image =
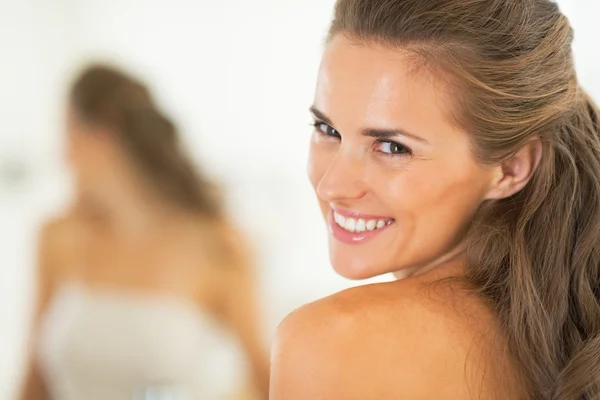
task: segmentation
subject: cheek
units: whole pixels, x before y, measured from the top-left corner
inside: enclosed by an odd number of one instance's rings
[[[65,150],[66,156],[68,161],[72,166],[76,168],[80,164],[81,160],[85,158],[85,156],[82,152],[81,146],[78,140],[72,137],[68,137],[66,141]]]
[[[92,171],[102,164],[102,155],[104,152],[101,146],[98,146],[95,140],[91,138],[74,135],[67,141],[67,157],[70,164],[75,173],[83,177],[90,175],[90,171]]]
[[[66,155],[70,158],[74,156],[76,146],[77,142],[77,137],[75,133],[72,128],[68,128],[64,137],[64,148]]]
[[[372,191],[380,201],[386,205],[399,221],[404,221],[403,227],[414,229],[416,234],[421,233],[434,236],[442,231],[452,231],[459,230],[475,211],[483,199],[485,176],[483,172],[472,166],[459,166],[431,161],[425,161],[408,166],[405,170],[388,171],[379,168],[377,173],[371,173],[368,177],[369,184]]]
[[[68,163],[73,164],[75,161],[75,155],[76,153],[73,145],[69,139],[68,138],[65,142],[64,147],[64,154],[66,159]]]
[[[408,213],[418,231],[429,234],[436,232],[440,235],[448,235],[461,230],[481,203],[483,198],[484,174],[476,168],[456,168],[446,165],[419,171],[412,174],[408,172],[399,177],[395,184],[389,188],[389,198],[396,199],[396,210],[400,213]]]
[[[77,137],[73,137],[70,141],[68,146],[71,156],[74,161],[83,161],[94,155],[90,148],[90,142],[85,138]]]

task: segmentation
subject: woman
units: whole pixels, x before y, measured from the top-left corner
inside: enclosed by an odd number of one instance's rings
[[[218,382],[221,375],[228,374],[217,361],[215,347],[224,333],[219,326],[232,330],[238,337],[252,367],[256,389],[266,395],[268,384],[268,359],[260,343],[254,278],[245,241],[223,214],[220,201],[211,185],[199,176],[179,145],[176,129],[156,106],[147,89],[133,78],[106,66],[93,66],[82,74],[72,87],[68,120],[68,153],[76,184],[76,203],[66,215],[46,225],[41,233],[38,296],[35,330],[35,350],[22,398],[28,400],[52,398],[66,400],[169,398],[174,399],[224,399],[234,389]]]
[[[328,227],[331,262],[339,274],[356,280],[394,271],[401,280],[353,288],[300,308],[281,323],[273,353],[271,400],[338,399],[600,399],[600,148],[598,110],[577,82],[571,51],[572,30],[554,2],[548,0],[338,0],[321,66],[312,113],[315,125],[308,171]]]

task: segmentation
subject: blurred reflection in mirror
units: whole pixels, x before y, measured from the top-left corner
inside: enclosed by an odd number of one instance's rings
[[[250,385],[257,398],[266,398],[268,386],[268,355],[263,351],[257,306],[257,295],[250,251],[243,236],[225,214],[218,189],[198,173],[180,145],[175,126],[158,108],[147,88],[136,79],[108,66],[97,65],[89,68],[80,75],[71,88],[67,116],[67,157],[75,179],[75,200],[69,210],[43,227],[39,239],[39,274],[36,312],[32,336],[30,365],[21,395],[23,400],[41,400],[49,397],[58,400],[124,400],[154,398],[178,400],[246,398],[217,353],[227,334],[235,338],[245,353],[253,378]]]

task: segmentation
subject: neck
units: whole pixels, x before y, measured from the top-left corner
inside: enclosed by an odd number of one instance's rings
[[[79,207],[86,215],[118,232],[127,236],[139,236],[152,230],[175,218],[178,213],[174,208],[157,198],[156,194],[146,188],[137,180],[128,181],[115,179],[108,179],[104,181],[97,181],[87,187],[82,185],[77,203]]]
[[[398,280],[422,275],[439,268],[441,266],[450,264],[463,256],[466,249],[466,243],[463,241],[457,244],[457,245],[440,257],[437,258],[433,261],[423,266],[411,267],[394,272],[393,274]]]

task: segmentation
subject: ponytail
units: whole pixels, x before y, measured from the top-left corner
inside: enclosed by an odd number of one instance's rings
[[[477,287],[478,293],[493,302],[518,365],[525,366],[524,374],[533,399],[550,399],[554,400],[579,399],[591,400],[600,397],[600,138],[598,122],[598,108],[585,93],[581,92],[573,98],[572,109],[565,117],[562,128],[555,133],[552,146],[545,142],[545,156],[530,184],[520,193],[512,198],[489,204],[482,208],[469,236],[468,273],[467,279]]]

